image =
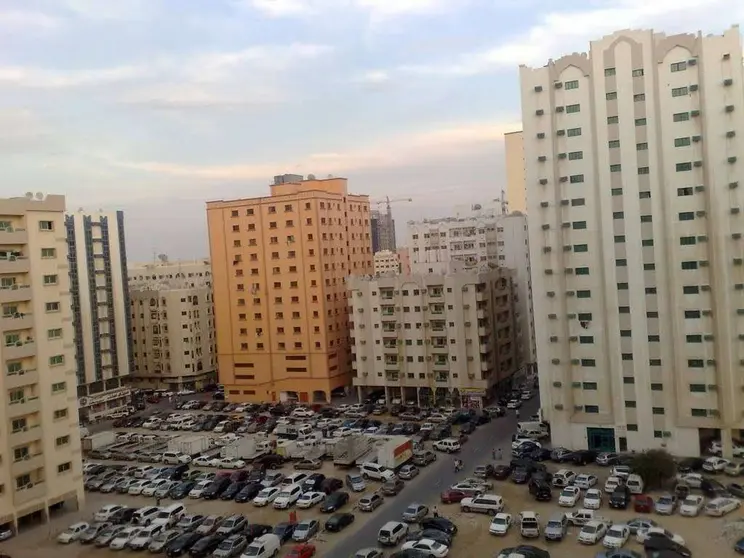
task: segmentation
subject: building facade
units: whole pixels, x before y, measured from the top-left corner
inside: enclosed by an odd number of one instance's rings
[[[520,68],[533,288],[541,399],[544,414],[551,421],[554,445],[635,451],[663,447],[679,455],[699,455],[706,438],[721,436],[725,455],[731,455],[732,440],[744,426],[744,267],[742,263],[744,184],[742,137],[744,133],[744,76],[742,70],[742,41],[737,27],[718,36],[666,35],[648,30],[618,32],[591,43],[589,53],[567,55],[539,68]]]
[[[4,396],[0,405],[0,437],[3,441],[0,452],[0,524],[16,527],[19,521],[48,519],[50,508],[66,503],[74,509],[81,506],[84,500],[76,392],[75,349],[65,229],[65,196],[29,194],[25,197],[0,199],[0,328],[3,340],[0,350]]]
[[[131,326],[129,310],[126,250],[123,211],[86,213],[81,210],[65,216],[65,223],[69,254],[70,289],[72,297],[73,325],[75,332],[75,355],[78,383],[78,401],[81,420],[86,422],[123,410],[130,405],[131,395],[128,383],[133,364]]]
[[[484,265],[506,267],[514,270],[518,288],[515,302],[519,325],[517,339],[519,360],[525,374],[534,373],[536,358],[531,286],[531,270],[526,216],[520,212],[504,213],[501,200],[491,204],[479,205],[457,211],[458,216],[420,221],[408,222],[407,240],[410,256],[410,269],[413,274],[446,273],[452,261],[458,262],[468,269],[477,269]]]
[[[455,270],[460,265],[454,264],[450,273],[383,277],[350,277],[348,281],[353,341],[354,384],[362,400],[363,394],[384,389],[387,401],[398,399],[426,405],[460,404],[478,406],[495,394],[500,385],[505,386],[517,369],[516,322],[513,303],[516,287],[512,271],[504,268],[479,272]]]
[[[373,273],[371,245],[369,200],[367,196],[348,194],[346,178],[285,180],[279,177],[271,187],[271,196],[261,198],[208,202],[207,209],[213,279],[219,374],[229,401],[268,401],[294,399],[305,401],[330,401],[331,392],[351,385],[346,276],[359,274],[365,275]]]
[[[402,274],[407,275],[411,275],[410,252],[409,247],[399,247],[396,252],[400,263],[400,270]]]
[[[211,267],[209,260],[174,262],[165,260],[157,263],[135,265],[129,268],[131,309],[133,332],[134,367],[132,382],[139,388],[179,390],[198,390],[206,385],[217,381],[217,363],[212,286]]]
[[[371,236],[372,246],[372,252],[376,253],[380,251],[396,251],[396,242],[395,221],[387,211],[371,210],[370,215]]]
[[[384,250],[374,254],[373,258],[374,274],[393,273],[401,273],[401,264],[399,256],[397,252],[393,252],[389,250]]]
[[[527,205],[526,196],[525,165],[523,135],[523,131],[515,131],[504,135],[505,156],[506,170],[506,179],[507,183],[506,194],[509,210],[525,213]]]

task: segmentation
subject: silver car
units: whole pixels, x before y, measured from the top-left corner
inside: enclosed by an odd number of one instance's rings
[[[180,535],[182,532],[176,529],[170,529],[172,530],[163,531],[154,537],[148,546],[149,553],[160,553],[164,551],[168,544]]]
[[[669,494],[663,494],[656,500],[654,508],[656,513],[662,515],[671,515],[675,513],[677,506],[677,500],[676,496]]]
[[[427,506],[423,504],[417,503],[411,503],[405,510],[402,515],[404,521],[408,523],[413,523],[419,521],[428,515],[429,510]]]
[[[248,544],[247,537],[236,534],[227,538],[220,543],[217,548],[212,554],[212,558],[233,558],[239,556]]]

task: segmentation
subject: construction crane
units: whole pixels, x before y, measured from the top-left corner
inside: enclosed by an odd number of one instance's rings
[[[391,217],[391,207],[390,207],[392,203],[405,202],[413,202],[412,198],[398,198],[390,199],[387,195],[384,200],[379,200],[381,201],[373,202],[377,205],[386,204],[386,213]]]
[[[378,248],[382,249],[395,250],[395,231],[391,208],[391,204],[402,202],[413,202],[412,198],[391,198],[387,195],[384,200],[376,201],[375,204],[379,206],[384,204],[386,209],[384,214],[380,214],[381,223],[378,223],[377,231],[373,231],[373,236],[377,236],[379,245]],[[374,248],[374,239],[373,246]]]

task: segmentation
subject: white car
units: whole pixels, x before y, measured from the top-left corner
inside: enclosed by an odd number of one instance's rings
[[[598,481],[598,476],[591,474],[581,474],[576,476],[574,480],[574,484],[578,487],[585,490],[592,488],[596,485]]]
[[[150,482],[140,493],[144,496],[153,496],[156,490],[160,488],[170,482],[166,479],[155,479]]]
[[[303,407],[298,407],[293,410],[290,417],[295,418],[308,419],[314,417],[315,413],[311,410]]]
[[[150,480],[141,480],[136,482],[129,486],[128,491],[128,495],[141,495],[144,489],[150,485]]]
[[[627,465],[614,465],[610,471],[610,476],[617,477],[621,479],[626,479],[631,475],[632,471],[631,467]]]
[[[338,438],[345,437],[349,436],[353,434],[352,429],[348,427],[342,427],[333,431],[332,436],[334,438]]]
[[[68,544],[78,540],[82,535],[90,526],[90,524],[86,522],[78,522],[70,526],[57,536],[57,542],[63,544]]]
[[[497,513],[493,518],[489,526],[489,533],[498,536],[505,536],[508,532],[512,524],[513,519],[511,514],[503,513]]]
[[[135,478],[142,479],[147,478],[150,473],[156,468],[150,465],[146,465],[142,466],[135,470],[134,475]]]
[[[273,505],[274,509],[287,509],[293,505],[299,498],[300,494],[296,494],[292,492],[286,491],[282,491],[274,498]]]
[[[123,508],[123,506],[114,504],[110,504],[102,507],[94,514],[93,518],[95,522],[105,522],[110,520],[112,515],[118,511]]]
[[[141,527],[126,527],[120,531],[114,539],[113,538],[108,547],[113,550],[121,550],[125,548],[131,540],[137,537],[143,528]]]
[[[682,501],[679,510],[681,516],[692,517],[698,516],[704,504],[704,497],[696,494],[690,494]]]
[[[519,437],[512,442],[512,450],[515,451],[519,449],[523,445],[528,444],[536,446],[538,448],[542,448],[541,443],[534,440],[534,439],[526,437]]]
[[[494,494],[481,494],[473,497],[467,497],[462,499],[460,503],[461,509],[464,513],[475,512],[491,514],[501,513],[504,509],[504,501],[502,497]]]
[[[622,548],[628,541],[630,534],[630,529],[627,525],[621,524],[613,525],[607,530],[602,543],[604,547],[612,549]]]
[[[703,470],[714,473],[721,472],[729,465],[730,461],[726,459],[717,457],[711,457],[707,458],[703,464]]]
[[[246,462],[241,459],[231,458],[224,458],[219,460],[218,467],[228,469],[240,469],[245,468]]]
[[[206,456],[200,456],[192,460],[191,465],[199,467],[211,467],[214,459]]]
[[[636,534],[636,540],[639,544],[643,544],[650,536],[663,536],[680,545],[685,546],[685,540],[680,536],[661,527],[652,527],[648,529],[639,529]]]
[[[281,489],[277,487],[269,487],[263,489],[256,495],[252,501],[253,505],[259,507],[267,506],[268,504],[273,502],[281,492]]]
[[[592,510],[596,510],[600,508],[602,504],[602,492],[598,489],[593,488],[586,491],[583,501],[583,508]]]
[[[449,551],[449,547],[430,539],[419,539],[421,540],[405,542],[402,546],[402,550],[419,550],[423,553],[434,558],[443,558],[447,556]]]
[[[741,507],[741,503],[738,499],[725,497],[719,497],[708,502],[704,509],[707,516],[721,517]]]
[[[610,476],[605,483],[604,488],[604,492],[607,494],[612,494],[617,487],[621,484],[620,478],[614,476]]]
[[[323,501],[325,497],[325,493],[312,491],[310,492],[303,493],[297,501],[296,506],[301,509],[309,509]]]
[[[704,478],[702,474],[696,473],[687,473],[683,474],[677,475],[677,481],[685,484],[691,488],[700,488],[701,485]]]
[[[610,525],[602,521],[591,521],[582,527],[582,528],[577,538],[578,542],[585,544],[595,544],[604,538]]]
[[[581,489],[575,486],[566,486],[562,491],[559,497],[558,504],[563,507],[572,507],[576,505],[581,496]]]
[[[188,497],[194,499],[198,499],[202,497],[204,492],[207,488],[212,482],[211,480],[204,480],[197,483],[191,490],[188,495]]]

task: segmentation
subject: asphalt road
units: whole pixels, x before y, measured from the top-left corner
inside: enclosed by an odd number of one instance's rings
[[[507,415],[479,428],[471,435],[458,456],[441,454],[435,463],[421,469],[421,473],[412,481],[408,481],[404,490],[395,498],[387,498],[385,504],[379,508],[381,513],[375,515],[373,521],[366,522],[359,530],[326,553],[324,558],[350,558],[360,549],[377,546],[377,533],[385,522],[393,520],[401,521],[403,510],[412,502],[428,503],[445,488],[452,485],[460,478],[471,476],[473,470],[477,465],[493,461],[491,453],[494,448],[502,448],[503,460],[510,460],[511,436],[516,430],[517,418],[512,410]],[[538,411],[540,401],[535,397],[520,409],[521,421]],[[454,461],[456,457],[464,462],[464,470],[460,473],[454,474]],[[445,517],[444,510],[440,508],[440,514]]]

